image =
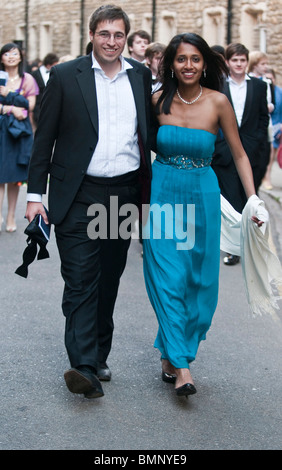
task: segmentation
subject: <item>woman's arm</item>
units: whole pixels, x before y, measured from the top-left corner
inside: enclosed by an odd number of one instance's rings
[[[32,95],[27,98],[29,102],[29,106],[28,111],[31,112],[32,112],[35,106],[36,102],[36,96],[34,95]]]
[[[9,91],[5,94],[7,87],[2,87],[4,93],[1,95],[5,97],[5,104],[1,105],[0,113],[4,115],[5,114],[9,114],[7,115],[13,114],[18,120],[22,120],[26,118],[28,113],[33,110],[36,102],[36,97],[33,93],[26,97],[25,96],[15,92],[9,92]]]

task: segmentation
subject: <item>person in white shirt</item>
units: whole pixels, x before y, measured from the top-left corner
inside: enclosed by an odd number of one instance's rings
[[[271,144],[273,137],[272,114],[275,108],[275,97],[274,88],[270,79],[266,77],[266,73],[268,69],[269,65],[268,57],[266,53],[261,51],[251,51],[249,55],[248,74],[252,77],[258,78],[266,83],[267,89],[267,100],[269,115],[268,140],[265,145],[264,159],[262,160],[261,173],[261,179],[263,180],[265,176],[269,162],[270,162]]]
[[[268,110],[270,114],[274,111],[275,104],[275,100],[272,89],[271,85],[271,81],[266,75],[269,65],[268,56],[264,52],[258,51],[251,51],[249,55],[248,68],[248,72],[249,76],[254,77],[261,79],[267,83],[267,96]]]
[[[246,73],[248,65],[248,57],[249,51],[245,46],[239,43],[232,43],[225,50],[226,60],[229,70],[229,75],[225,80],[222,91],[228,98],[234,109],[241,141],[250,161],[253,173],[256,192],[261,184],[261,162],[264,157],[264,149],[267,142],[267,132],[269,119],[266,96],[266,84],[262,81],[256,78],[251,77]],[[237,212],[241,213],[247,201],[246,196],[241,183],[227,143],[220,132],[217,138],[212,166],[217,176],[222,194]],[[239,257],[227,254],[223,262],[228,265],[234,265],[239,261]]]
[[[93,47],[91,54],[52,67],[49,80],[42,100],[41,111],[32,154],[28,182],[28,199],[26,217],[30,222],[39,212],[45,221],[55,225],[56,240],[61,260],[61,271],[65,284],[62,306],[66,318],[65,341],[71,367],[64,375],[67,386],[72,393],[83,394],[88,398],[97,398],[104,395],[100,380],[111,380],[111,372],[106,362],[111,349],[113,330],[113,312],[121,276],[125,267],[130,240],[130,230],[127,237],[119,230],[126,217],[120,213],[124,205],[129,204],[136,206],[149,201],[151,166],[149,135],[149,119],[151,96],[151,71],[136,61],[122,57],[130,24],[127,14],[119,7],[105,4],[93,12],[89,23],[90,37]],[[46,191],[50,172],[48,218],[45,212],[41,197]]]

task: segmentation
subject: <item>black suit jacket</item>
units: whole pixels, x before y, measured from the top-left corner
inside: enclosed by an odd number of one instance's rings
[[[45,83],[39,68],[32,73],[32,75],[36,81],[39,88],[39,93],[36,97],[36,103],[33,112],[33,119],[35,124],[37,125],[38,123],[40,109],[41,103],[42,98],[45,87]]]
[[[266,84],[257,78],[251,77],[251,79],[247,81],[247,91],[244,111],[242,119],[241,125],[238,129],[242,144],[249,158],[252,167],[259,165],[259,163],[261,152],[261,147],[267,138],[267,132],[269,120],[266,93]],[[233,158],[228,145],[221,132],[219,134],[216,142],[213,162],[213,166],[225,166],[229,165]],[[222,92],[226,95],[234,108],[231,96],[228,82],[225,81]]]
[[[81,184],[98,141],[99,131],[98,114],[95,81],[91,55],[92,54],[52,67],[49,80],[42,99],[39,122],[35,136],[29,171],[28,184],[28,193],[46,194],[48,176],[50,173],[49,196],[49,218],[51,223],[58,224],[63,220],[71,205]],[[126,70],[132,87],[137,111],[139,142],[141,157],[140,174],[142,179],[143,193],[143,202],[149,202],[149,190],[151,174],[151,162],[149,138],[149,119],[151,104],[151,72],[144,65],[126,58],[133,68]]]

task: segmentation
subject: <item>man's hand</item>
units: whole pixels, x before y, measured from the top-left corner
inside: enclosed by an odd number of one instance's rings
[[[25,216],[28,220],[30,222],[34,219],[37,214],[38,214],[42,215],[43,219],[46,224],[49,224],[48,218],[46,214],[46,212],[42,203],[40,202],[28,202],[27,205],[26,212]]]

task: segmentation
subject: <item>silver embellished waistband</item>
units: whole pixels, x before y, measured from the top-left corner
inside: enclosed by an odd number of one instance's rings
[[[204,158],[189,158],[188,156],[182,155],[174,155],[170,156],[168,155],[164,156],[160,154],[156,154],[156,160],[164,164],[170,165],[176,168],[181,169],[192,169],[206,167],[210,166],[212,161],[212,157]]]

